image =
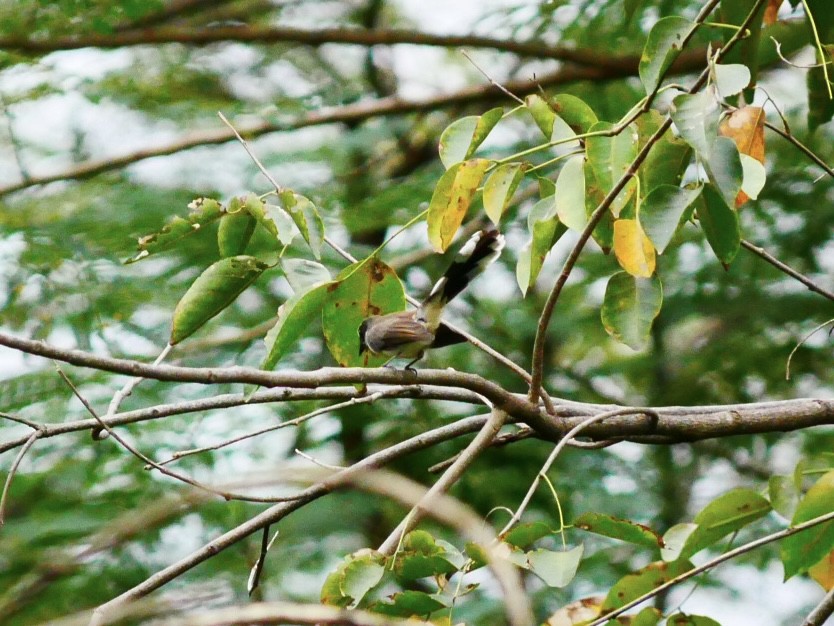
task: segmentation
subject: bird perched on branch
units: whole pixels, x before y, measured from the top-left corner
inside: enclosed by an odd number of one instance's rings
[[[423,356],[425,349],[442,347],[466,341],[464,337],[441,322],[441,315],[446,304],[459,294],[477,276],[500,255],[505,243],[503,235],[496,230],[481,230],[473,235],[460,250],[451,265],[435,284],[427,297],[416,310],[369,317],[362,322],[359,328],[359,355],[367,351],[376,355],[382,354],[396,358],[412,358],[406,366],[407,370]]]

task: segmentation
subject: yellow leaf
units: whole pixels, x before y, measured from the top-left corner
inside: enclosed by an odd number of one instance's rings
[[[811,578],[817,582],[827,591],[831,590],[834,586],[834,550],[818,563],[810,568],[808,572]]]
[[[764,165],[765,157],[764,130],[765,114],[761,107],[745,106],[733,112],[720,123],[719,134],[733,139],[740,153],[749,155]],[[747,201],[749,197],[741,190],[736,197],[735,206],[739,207]]]
[[[631,219],[621,219],[614,222],[613,246],[616,258],[624,270],[635,277],[650,277],[654,272],[656,264],[656,259],[654,247],[637,220]]]
[[[436,251],[442,252],[447,249],[463,220],[490,161],[486,159],[472,159],[451,166],[438,182],[430,202],[427,219],[429,240]]]

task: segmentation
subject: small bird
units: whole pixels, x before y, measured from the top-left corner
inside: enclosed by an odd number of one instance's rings
[[[469,283],[500,255],[505,243],[504,237],[496,230],[481,230],[473,235],[460,250],[451,265],[435,284],[427,297],[416,310],[369,317],[362,322],[358,330],[360,356],[366,351],[376,355],[387,355],[393,358],[413,358],[404,368],[413,371],[412,365],[423,356],[425,349],[442,347],[466,341],[463,336],[441,323],[441,315],[445,305],[466,288]]]

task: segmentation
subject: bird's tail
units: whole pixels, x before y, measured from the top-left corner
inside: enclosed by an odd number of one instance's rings
[[[436,282],[421,308],[427,324],[432,328],[437,328],[440,322],[440,315],[444,306],[466,288],[471,281],[486,269],[486,267],[498,258],[505,244],[504,236],[496,230],[482,230],[475,233],[460,250],[451,265],[440,279]]]

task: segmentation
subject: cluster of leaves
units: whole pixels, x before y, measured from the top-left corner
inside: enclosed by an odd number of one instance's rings
[[[742,529],[749,528],[773,512],[789,522],[787,529],[834,512],[834,472],[831,468],[832,454],[801,461],[791,476],[774,475],[765,489],[736,488],[716,498],[702,509],[691,522],[676,524],[661,534],[646,525],[591,511],[578,515],[570,525],[555,531],[545,522],[522,523],[501,535],[496,552],[518,567],[533,573],[549,588],[563,588],[572,582],[585,554],[583,541],[568,550],[566,535],[583,531],[635,546],[653,561],[621,578],[601,597],[588,597],[560,609],[550,620],[560,624],[580,624],[597,619],[625,606],[695,568],[690,559],[703,551],[724,552]],[[479,585],[464,583],[466,575],[488,564],[483,546],[470,542],[460,549],[422,529],[406,535],[392,558],[366,549],[348,556],[328,576],[321,591],[321,602],[342,607],[365,608],[387,615],[437,620],[451,616],[461,600]],[[834,521],[827,521],[783,539],[780,550],[786,579],[806,572],[826,590],[834,588]],[[607,623],[652,626],[661,622],[663,614],[650,606],[631,616],[616,617]],[[718,623],[708,617],[678,613],[665,617],[667,626],[683,624],[710,626]],[[562,549],[544,547],[557,543],[561,537]],[[578,603],[584,608],[581,613],[574,612]],[[808,478],[818,476],[808,487]]]

